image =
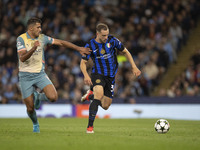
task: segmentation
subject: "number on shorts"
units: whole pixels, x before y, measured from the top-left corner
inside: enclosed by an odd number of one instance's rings
[[[114,92],[114,85],[111,85],[111,92]]]

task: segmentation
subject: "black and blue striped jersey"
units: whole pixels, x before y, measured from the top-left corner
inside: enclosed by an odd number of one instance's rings
[[[117,73],[118,67],[117,57],[116,50],[123,51],[124,49],[124,47],[122,43],[116,38],[110,35],[109,35],[107,40],[106,43],[99,43],[95,41],[95,38],[91,39],[85,46],[85,47],[89,47],[92,51],[91,54],[84,56],[82,56],[82,59],[88,60],[91,56],[91,58],[93,61],[94,65],[92,69],[92,73],[100,74],[105,76],[114,77],[115,77],[116,73]]]

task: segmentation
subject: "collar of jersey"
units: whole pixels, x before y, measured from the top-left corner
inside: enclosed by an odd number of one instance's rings
[[[26,32],[27,38],[30,39],[34,40],[34,38],[31,38],[29,34],[27,33],[29,32]],[[35,39],[39,39],[37,38],[39,37],[35,38]]]

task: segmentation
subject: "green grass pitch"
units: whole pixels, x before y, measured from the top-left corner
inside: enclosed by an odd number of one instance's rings
[[[154,129],[154,124],[158,119],[96,119],[95,122],[94,134],[86,134],[87,119],[69,118],[56,119],[52,118],[39,118],[41,134],[32,133],[32,122],[28,119],[0,119],[0,150],[200,150],[200,121],[190,121],[172,120],[168,120],[171,126],[170,131],[165,134],[158,134]]]

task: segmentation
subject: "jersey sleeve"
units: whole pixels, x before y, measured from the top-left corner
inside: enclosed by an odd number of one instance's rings
[[[115,42],[115,46],[119,51],[123,51],[125,47],[124,46],[120,41],[120,40],[114,37],[113,37]]]
[[[25,44],[23,38],[22,37],[18,37],[16,41],[16,45],[17,49],[18,52],[22,50],[26,50]]]
[[[82,56],[82,59],[87,60],[89,60],[90,56],[90,55],[91,54]],[[88,42],[85,46],[87,49],[89,46]]]
[[[53,38],[46,35],[44,35],[44,41],[45,45],[49,44],[53,44],[54,39]]]

